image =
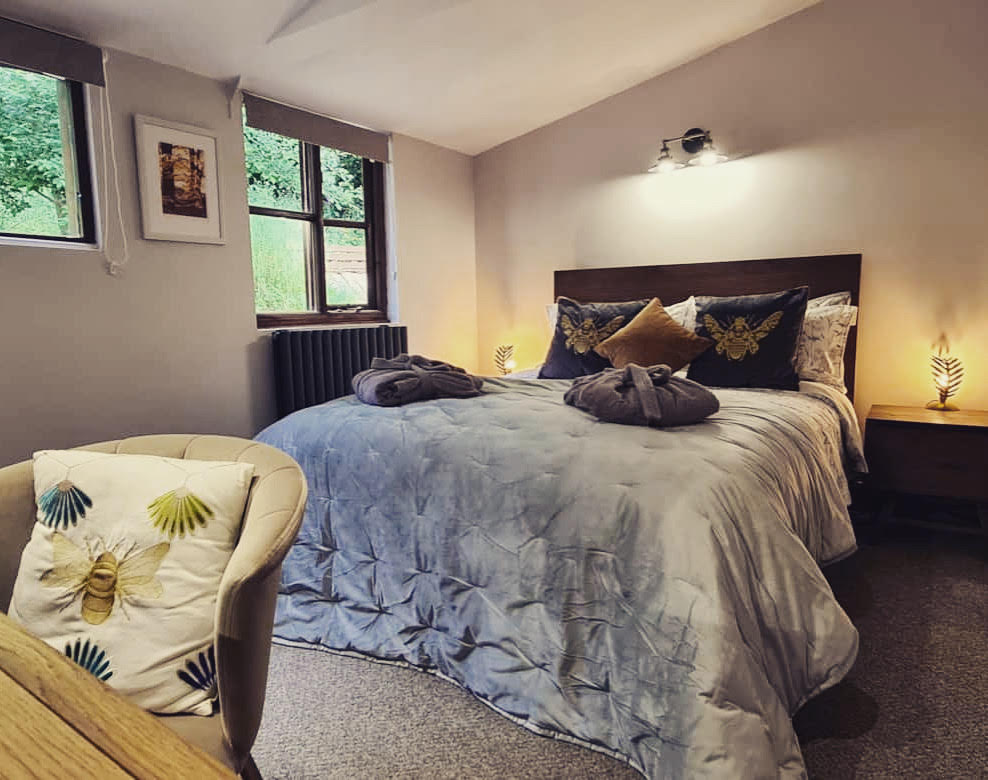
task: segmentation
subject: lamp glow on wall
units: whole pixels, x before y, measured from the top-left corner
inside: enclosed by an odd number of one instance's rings
[[[504,344],[498,346],[495,351],[494,356],[495,365],[501,376],[506,375],[512,372],[516,367],[516,362],[514,358],[514,345]]]
[[[925,408],[946,411],[954,411],[958,409],[956,405],[948,403],[947,399],[955,395],[961,384],[964,373],[963,365],[957,357],[949,355],[949,349],[941,343],[936,354],[931,356],[931,366],[934,385],[938,393],[938,400],[930,401]]]
[[[668,173],[683,168],[687,164],[694,166],[709,167],[727,159],[726,155],[722,154],[713,143],[710,131],[699,128],[691,128],[679,137],[662,139],[662,148],[655,162],[648,169],[648,173]],[[686,163],[678,161],[672,155],[668,144],[680,142],[683,150],[689,158]]]

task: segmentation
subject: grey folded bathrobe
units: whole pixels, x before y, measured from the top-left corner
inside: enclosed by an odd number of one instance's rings
[[[702,420],[719,410],[719,400],[708,389],[693,381],[672,376],[669,366],[661,364],[645,368],[632,363],[621,369],[613,368],[575,379],[564,397],[565,402],[608,422],[659,427],[691,424]]]
[[[392,359],[374,358],[370,368],[355,375],[351,383],[357,398],[364,403],[380,406],[396,406],[419,401],[445,397],[471,397],[479,395],[483,380],[468,373],[463,368],[417,355],[409,355],[403,353]]]

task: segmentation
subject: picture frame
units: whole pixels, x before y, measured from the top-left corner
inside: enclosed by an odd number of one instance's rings
[[[138,173],[143,238],[154,240],[217,244],[225,244],[219,190],[219,152],[216,134],[207,129],[142,115],[134,114],[136,158]]]

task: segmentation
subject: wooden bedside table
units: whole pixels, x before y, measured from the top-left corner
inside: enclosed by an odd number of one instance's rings
[[[897,494],[909,494],[964,499],[976,502],[980,528],[936,523],[917,523],[929,527],[988,535],[988,412],[963,410],[946,412],[914,407],[876,405],[871,408],[866,422],[865,451],[872,485],[886,495],[879,518],[879,527],[891,519]]]

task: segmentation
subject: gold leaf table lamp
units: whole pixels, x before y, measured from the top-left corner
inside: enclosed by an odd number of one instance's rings
[[[964,370],[961,361],[941,348],[936,355],[931,355],[931,366],[934,384],[938,392],[939,400],[930,401],[926,406],[927,409],[946,411],[955,411],[959,408],[955,404],[948,403],[947,399],[955,395],[963,379]]]

